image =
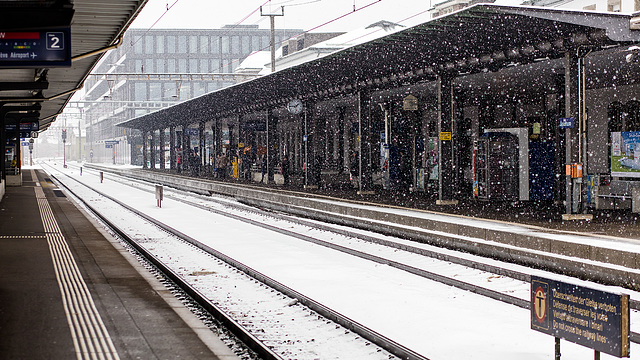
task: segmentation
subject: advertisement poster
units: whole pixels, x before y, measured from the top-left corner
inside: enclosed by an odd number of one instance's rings
[[[613,132],[611,142],[611,176],[628,177],[640,177],[640,132],[636,131],[637,132]]]
[[[222,141],[223,145],[230,145],[230,133],[228,129],[224,129],[223,131],[222,129]]]

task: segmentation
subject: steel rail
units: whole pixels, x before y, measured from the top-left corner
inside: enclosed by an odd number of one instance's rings
[[[218,210],[164,193],[164,197],[185,203],[192,206],[256,226],[339,251],[371,261],[390,266],[435,281],[497,300],[526,309],[530,309],[530,302],[526,300],[434,273],[418,268],[325,241],[274,226],[266,224],[238,215]],[[262,215],[325,231],[329,231],[341,235],[356,238],[368,242],[390,247],[483,271],[505,276],[526,282],[531,282],[531,275],[514,270],[502,268],[498,266],[482,263],[447,254],[386,240],[344,229],[337,229],[333,226],[310,221],[256,208],[249,205],[236,206]],[[640,333],[630,332],[630,341],[640,344]],[[630,300],[630,309],[640,310],[640,300]],[[153,191],[120,181],[122,184],[133,187],[139,190],[149,192]],[[234,206],[234,204],[215,200],[209,197],[207,199],[228,206]]]
[[[190,201],[166,194],[163,194],[165,198],[171,199],[223,216],[301,240],[308,242],[381,264],[387,265],[432,280],[472,292],[522,308],[529,308],[529,301],[444,276],[422,269],[336,244],[275,226],[266,224],[240,215],[218,210]],[[402,247],[391,241],[386,241],[344,230],[340,232],[329,226],[321,226],[308,221],[294,219],[274,213],[254,208],[248,209],[262,215],[296,223],[313,228],[319,229],[377,244],[409,251],[421,255],[425,255],[440,260],[453,262],[478,269],[477,263],[459,258],[409,246]],[[528,275],[490,265],[480,264],[484,265],[482,270],[511,277],[521,280],[526,279]],[[122,184],[133,187],[139,190],[151,193],[153,191],[122,182]],[[187,236],[181,233],[180,237]],[[411,251],[406,249],[411,247]],[[530,277],[525,281],[530,281]],[[230,206],[232,204],[224,204]]]
[[[564,259],[557,254],[542,252],[520,247],[511,247],[507,244],[498,244],[487,246],[479,246],[474,239],[462,237],[456,234],[426,229],[416,229],[403,225],[394,224],[364,217],[355,217],[320,209],[310,209],[301,205],[286,204],[281,201],[274,201],[261,198],[256,198],[246,195],[239,195],[236,200],[255,208],[265,208],[271,211],[312,219],[318,221],[364,230],[394,237],[398,237],[416,242],[461,252],[466,252],[479,256],[565,275],[606,285],[618,286],[627,288],[634,291],[640,290],[638,278],[640,273],[634,273],[635,276],[626,276],[627,272],[615,266],[609,267],[590,262],[586,263],[580,260]],[[195,185],[169,183],[168,186],[211,196],[212,190],[200,189]],[[106,171],[139,181],[150,181],[142,175],[127,174],[115,169],[96,167],[97,169]],[[223,183],[230,189],[251,189],[250,191],[265,191],[264,187],[252,185]],[[283,196],[316,198],[316,196],[308,194],[279,190],[273,190]],[[203,179],[176,176],[181,179],[204,183]],[[368,205],[373,204],[344,199],[344,203]],[[339,200],[326,196],[318,195],[317,198]],[[219,182],[213,182],[220,185],[224,184]]]
[[[385,246],[432,258],[457,264],[475,269],[509,277],[518,280],[526,282],[530,282],[531,275],[517,271],[475,261],[448,254],[387,240],[353,231],[342,229],[327,223],[317,222],[311,221],[285,214],[261,209],[251,205],[246,205],[241,202],[237,204],[216,200],[215,198],[203,195],[209,201],[228,206],[236,206],[237,208],[257,213],[263,216],[267,216],[281,220],[296,223],[296,224],[334,233],[340,235],[358,239],[363,241]],[[184,203],[225,216],[233,216],[233,214],[218,211],[196,203],[165,193],[163,197]],[[121,180],[116,180],[123,184],[145,192],[153,193],[153,190],[143,188]],[[121,178],[127,178],[116,173],[111,173]],[[640,310],[640,301],[637,305],[637,310]],[[136,179],[137,183],[145,180]],[[90,171],[99,171],[92,168]],[[257,223],[258,227],[264,225]],[[175,189],[179,191],[185,190]]]
[[[167,266],[163,262],[140,245],[128,235],[119,227],[104,216],[92,206],[67,186],[59,179],[55,175],[49,174],[61,186],[62,186],[77,199],[93,214],[97,217],[111,230],[121,238],[128,244],[134,248],[147,260],[159,269],[165,276],[173,281],[181,290],[187,294],[199,305],[207,311],[224,326],[228,329],[249,348],[258,354],[261,359],[272,360],[284,360],[281,356],[275,353],[223,310],[212,302],[199,291],[188,284],[182,277]],[[101,195],[106,197],[122,206],[118,201],[111,198],[90,187],[85,185],[87,187]],[[142,215],[141,214],[125,206],[128,210],[133,212],[138,215]]]
[[[138,211],[126,204],[73,178],[67,177],[73,180],[141,217],[152,224],[206,252],[245,273],[268,286],[288,296],[298,300],[302,304],[315,311],[324,317],[331,320],[379,346],[399,358],[409,360],[429,360],[429,359],[344,315],[304,295],[268,276],[206,245],[174,228]],[[195,289],[184,289],[190,296],[193,291],[195,296],[191,295],[198,301],[207,299]],[[56,176],[50,174],[57,182],[62,183]],[[142,254],[148,254],[144,249],[140,247]],[[177,281],[182,288],[183,280]],[[171,276],[181,279],[179,275],[175,274]],[[74,196],[78,196],[65,186]],[[117,230],[119,235],[123,231]],[[236,335],[244,341],[243,337]],[[162,264],[161,269],[166,267]],[[189,287],[188,283],[183,285]],[[206,310],[208,306],[203,306]],[[156,259],[155,261],[162,263]]]

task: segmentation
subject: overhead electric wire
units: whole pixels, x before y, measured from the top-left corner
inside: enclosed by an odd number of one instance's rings
[[[357,9],[354,1],[354,10],[346,13],[324,23],[306,30],[299,34],[292,36],[285,40],[289,40],[303,34],[320,28],[366,8],[382,1],[383,0],[376,0]],[[175,0],[175,2],[169,6],[168,4],[165,12],[147,29],[143,35],[138,37],[135,41],[132,42],[130,48],[125,51],[125,54],[133,48],[137,42],[159,22],[178,2],[180,0]],[[249,18],[260,10],[261,7],[271,2],[271,0],[267,0],[235,24],[233,25],[240,25]],[[293,4],[287,6],[299,6],[321,1],[322,0],[314,0],[303,3]],[[249,54],[248,56],[254,55],[256,53],[267,49],[270,47],[265,47]],[[239,59],[223,65],[222,68],[234,63],[239,62]],[[289,0],[281,2],[277,4],[285,4],[296,0]]]
[[[378,0],[368,4],[357,9],[354,1],[354,8],[353,12],[346,13],[329,21],[317,26],[303,32],[304,33],[312,31],[329,24],[333,22],[341,19],[355,12],[362,10],[382,1],[383,0]],[[430,7],[429,9],[419,12],[398,21],[398,24],[400,24],[418,16],[422,15],[430,11]],[[382,29],[377,29],[352,39],[352,41],[356,40],[374,33],[379,31]],[[288,39],[294,38],[303,34],[298,34]],[[251,55],[255,53],[254,51]],[[322,1],[318,0],[316,1]]]
[[[398,25],[411,19],[424,14],[428,12],[432,9],[428,9],[414,14],[406,18],[402,19],[398,21]],[[352,41],[357,40],[364,37],[379,31],[382,29],[378,28],[377,29],[370,32],[354,38],[350,40]]]
[[[304,31],[301,33],[290,37],[285,40],[289,40],[309,32],[320,28],[354,13],[367,8],[378,3],[383,0],[376,0],[372,2],[359,8],[354,7],[353,11],[346,13],[324,23]],[[257,53],[264,50],[269,49],[269,47],[265,47],[261,49],[254,51],[247,56],[248,57]],[[226,64],[227,65],[232,64],[239,61],[239,59]],[[296,5],[302,5],[301,3]],[[288,6],[293,6],[292,4]],[[354,4],[355,6],[355,1]]]
[[[409,20],[413,18],[421,15],[430,11],[431,9],[432,8],[427,8],[429,9],[417,13],[410,16],[406,18],[399,21],[399,23],[401,23]]]
[[[376,0],[360,7],[356,7],[356,1],[354,0],[353,5],[353,10],[343,14],[323,23],[303,31],[299,34],[297,34],[286,39],[284,41],[290,40],[304,34],[321,28],[355,13],[370,7],[381,2],[383,0]],[[271,3],[272,6],[278,6],[296,1],[297,0],[288,0],[272,3],[271,0],[266,0],[263,3],[230,27],[231,30],[235,26],[240,25],[258,12],[265,5]],[[149,31],[177,4],[179,0],[175,0],[170,6],[167,3],[167,9],[146,31],[143,35]],[[321,1],[323,0],[312,0],[288,5],[286,7],[305,5]],[[413,18],[421,15],[429,11],[429,9],[417,13],[399,21],[401,23]],[[255,51],[251,52],[247,57],[251,56],[261,51],[265,51],[271,47],[267,46]],[[228,66],[235,63],[239,63],[241,59],[237,59],[223,65],[219,70],[223,69]],[[381,30],[377,29],[369,33],[353,39],[355,40]],[[135,41],[130,44],[132,48],[143,36],[139,36]],[[262,18],[256,22],[261,22],[264,18]],[[128,49],[125,54],[130,50]]]
[[[382,1],[383,0],[377,0],[375,1],[370,3],[359,8],[354,8],[354,10],[350,12],[344,14],[334,19],[317,26],[307,30],[307,31],[304,32],[309,32],[317,29],[327,25],[333,22],[341,19],[347,16],[355,13],[369,7],[378,3]]]
[[[305,2],[293,4],[285,5],[288,7],[296,6],[305,5],[318,2],[320,2],[323,0],[311,0]],[[279,6],[282,4],[286,4],[292,2],[297,1],[299,0],[286,0],[281,2],[273,4],[271,4],[275,6]]]
[[[134,47],[136,43],[142,39],[144,35],[146,35],[165,15],[177,4],[179,0],[176,0],[170,5],[167,3],[166,9],[151,26],[149,26],[143,34],[137,37],[136,41],[131,41],[130,46],[124,53],[123,56],[127,54],[130,50],[130,49]],[[243,18],[234,24],[233,26],[241,25],[245,21],[250,17],[260,10],[260,8],[272,0],[267,0]],[[221,67],[223,68],[228,65],[232,63],[228,63]],[[225,33],[222,33],[221,36],[225,36]],[[233,27],[230,28],[233,29]]]
[[[254,10],[253,11],[238,22],[233,25],[239,25],[241,24],[250,17],[256,13],[261,9],[261,7],[270,2],[270,0],[268,0]]]

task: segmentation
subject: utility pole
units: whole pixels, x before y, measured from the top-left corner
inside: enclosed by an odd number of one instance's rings
[[[275,63],[275,16],[284,16],[284,6],[281,6],[281,13],[277,14],[267,14],[263,13],[262,5],[260,9],[261,16],[269,16],[270,18],[271,36],[270,34],[271,56],[271,73],[275,72],[276,68]]]
[[[83,109],[80,109],[80,116],[78,120],[78,153],[77,160],[78,162],[82,162],[82,141],[81,124],[83,116]]]

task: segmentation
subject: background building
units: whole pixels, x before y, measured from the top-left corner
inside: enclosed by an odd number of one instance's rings
[[[142,164],[140,134],[114,125],[121,122],[161,108],[229,86],[253,77],[233,73],[242,61],[253,52],[270,49],[270,29],[259,29],[257,25],[231,25],[218,29],[196,30],[130,29],[125,35],[123,45],[107,54],[86,81],[84,96],[73,104],[82,114],[86,129],[86,144],[84,153],[78,160],[127,164],[134,158],[134,163]],[[301,29],[276,30],[275,37],[276,44],[302,33]],[[115,143],[111,148],[109,142]]]

